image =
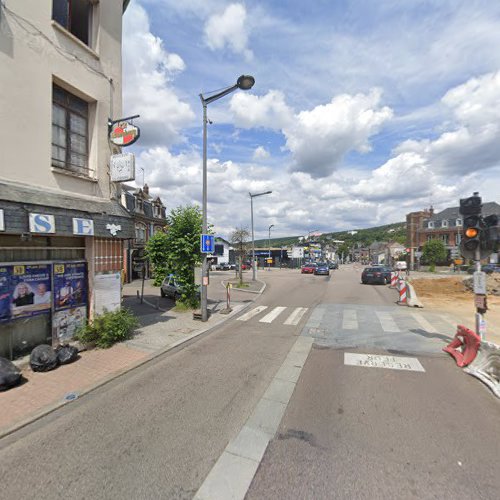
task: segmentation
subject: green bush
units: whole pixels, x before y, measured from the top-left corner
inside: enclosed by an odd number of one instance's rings
[[[84,344],[94,344],[98,347],[105,348],[111,347],[114,343],[126,340],[130,337],[133,331],[139,324],[137,319],[128,309],[120,309],[112,312],[106,311],[101,315],[95,317],[93,321],[89,322],[84,326],[78,329],[75,338]]]

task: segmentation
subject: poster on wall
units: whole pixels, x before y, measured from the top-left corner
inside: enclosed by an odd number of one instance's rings
[[[40,314],[46,314],[50,313],[51,309],[52,294],[51,289],[51,264],[27,264],[25,265],[15,265],[11,266],[10,280],[10,293],[11,319],[23,318]]]
[[[67,262],[65,263],[58,263],[54,264],[54,290],[55,296],[54,307],[55,311],[78,307],[87,305],[88,290],[87,285],[87,271],[85,262]]]
[[[11,320],[11,301],[10,278],[11,266],[1,266],[0,269],[0,322],[5,322]]]
[[[53,335],[55,340],[59,343],[63,343],[72,339],[74,336],[78,328],[86,323],[87,317],[87,311],[86,306],[77,307],[61,310],[55,312],[53,318]]]
[[[114,311],[120,308],[121,304],[121,273],[113,273],[109,274],[96,274],[94,277],[95,312],[98,314],[102,314],[105,310],[110,311]]]

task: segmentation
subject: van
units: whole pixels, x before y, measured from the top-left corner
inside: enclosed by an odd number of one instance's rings
[[[405,270],[407,269],[407,265],[406,261],[397,261],[395,264],[395,269],[400,270]]]

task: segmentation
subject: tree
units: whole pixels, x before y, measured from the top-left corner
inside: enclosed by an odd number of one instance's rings
[[[239,266],[238,265],[239,273],[239,279],[240,285],[243,281],[242,268],[243,260],[247,252],[248,243],[250,236],[249,232],[245,227],[241,227],[234,230],[230,236],[230,240],[232,244],[235,248],[238,256]]]
[[[163,232],[157,232],[149,239],[146,245],[146,255],[153,267],[154,283],[155,286],[160,286],[164,278],[167,274],[166,259],[166,255],[168,251],[168,241],[167,234]]]
[[[196,206],[181,206],[172,210],[167,217],[168,230],[164,240],[158,236],[158,240],[150,244],[151,240],[155,240],[156,235],[150,239],[146,248],[148,256],[157,253],[156,260],[164,265],[157,274],[155,270],[155,284],[161,282],[168,274],[175,274],[176,280],[182,287],[182,293],[179,301],[189,307],[197,307],[199,301],[197,292],[198,287],[195,283],[195,266],[202,261],[200,250],[200,241],[202,230],[202,216],[200,208]],[[159,254],[161,250],[163,254],[163,260]]]
[[[423,251],[422,256],[423,260],[431,266],[432,272],[435,268],[436,263],[445,261],[447,258],[447,251],[443,241],[436,239],[432,239],[423,245]]]

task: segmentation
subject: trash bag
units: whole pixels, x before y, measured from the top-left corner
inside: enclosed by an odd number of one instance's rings
[[[30,366],[34,372],[42,372],[49,371],[57,367],[58,363],[58,359],[55,350],[51,346],[47,345],[39,345],[32,350],[30,357]]]
[[[0,391],[4,391],[19,384],[21,382],[22,378],[21,372],[19,368],[10,361],[4,358],[0,357]]]
[[[67,344],[65,345],[60,345],[56,348],[56,352],[58,360],[61,365],[70,363],[74,361],[78,358],[78,351],[77,347]]]

